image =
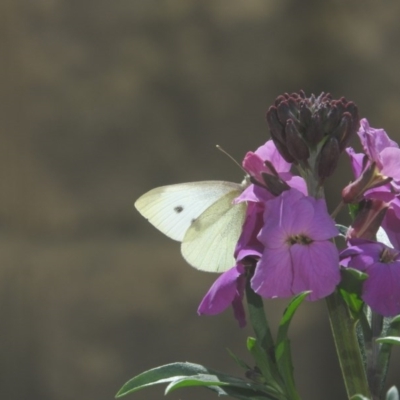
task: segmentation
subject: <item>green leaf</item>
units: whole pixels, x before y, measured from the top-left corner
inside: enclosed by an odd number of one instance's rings
[[[178,377],[168,385],[165,391],[165,394],[168,394],[174,390],[185,387],[200,386],[218,386],[229,385],[228,383],[220,381],[216,375],[202,374],[191,376]]]
[[[276,382],[276,378],[273,370],[277,372],[276,367],[274,363],[268,356],[258,343],[255,338],[249,337],[247,340],[247,348],[254,358],[257,366],[261,372],[266,382],[272,384]],[[277,389],[279,386],[279,384],[276,384]]]
[[[227,349],[227,350],[229,354],[235,361],[240,367],[246,370],[251,370],[252,368],[246,363],[241,359],[234,354],[230,349]]]
[[[339,291],[342,297],[345,301],[349,307],[351,311],[355,314],[354,317],[358,320],[358,315],[361,311],[364,303],[361,298],[363,281],[369,276],[362,272],[352,268],[341,268],[341,274],[342,278],[339,287]]]
[[[352,220],[354,220],[358,213],[360,208],[360,204],[358,203],[356,204],[348,204],[348,208],[350,216],[351,216]]]
[[[293,298],[284,312],[281,320],[279,326],[277,338],[277,343],[279,346],[279,343],[286,340],[287,336],[288,329],[291,321],[296,311],[302,302],[303,302],[307,295],[311,293],[311,291],[306,291],[298,295]]]
[[[390,322],[390,326],[388,331],[389,331],[391,335],[396,335],[400,334],[400,315],[393,317]]]
[[[350,398],[350,400],[372,400],[362,395],[358,394],[355,395]]]
[[[269,326],[268,322],[266,318],[264,310],[263,301],[261,297],[253,291],[250,285],[250,283],[248,280],[246,288],[246,297],[248,305],[249,315],[250,321],[254,330],[257,340],[262,349],[264,349],[266,353],[273,357],[274,355],[274,343]]]
[[[385,343],[395,345],[400,345],[400,337],[396,336],[388,336],[386,337],[378,338],[376,341],[379,343]]]
[[[289,304],[284,313],[279,326],[277,338],[277,343],[275,352],[278,368],[281,376],[284,382],[284,386],[287,393],[289,393],[291,399],[299,399],[295,386],[293,373],[293,369],[290,344],[290,341],[287,336],[290,324],[298,308],[310,292],[309,290],[294,297]]]
[[[242,384],[243,382],[248,383],[241,379],[230,376],[197,364],[182,362],[178,362],[158,367],[144,372],[138,375],[127,382],[123,386],[119,391],[116,396],[118,398],[147,387],[153,386],[159,384],[172,382],[187,376],[193,376],[205,374],[208,375],[216,375],[220,381],[232,384]]]
[[[275,385],[278,387],[283,383],[276,365],[274,343],[265,314],[262,298],[251,289],[249,280],[246,287],[246,297],[248,304],[249,318],[255,333],[257,339],[249,338],[247,342],[247,347],[255,359],[257,367],[259,368],[266,381]]]
[[[281,397],[271,388],[267,386],[259,385],[247,382],[243,380],[237,380],[231,383],[221,381],[217,375],[201,374],[194,376],[189,376],[178,378],[169,384],[164,393],[168,394],[174,390],[184,387],[203,386],[208,388],[218,393],[219,396],[228,394],[233,397],[240,398],[246,394],[247,398],[278,399]]]
[[[399,393],[396,387],[394,386],[392,386],[388,391],[386,395],[386,400],[399,400]]]
[[[264,391],[249,389],[237,388],[229,386],[224,386],[220,387],[210,387],[208,388],[214,391],[220,396],[229,396],[241,400],[287,400],[284,398],[273,395],[269,395]]]

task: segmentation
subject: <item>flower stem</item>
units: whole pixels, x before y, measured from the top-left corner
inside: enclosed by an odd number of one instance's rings
[[[268,355],[271,359],[275,360],[274,349],[274,343],[267,319],[265,313],[262,298],[253,291],[250,286],[250,281],[247,282],[246,293],[250,320],[255,333],[257,339],[261,347]]]
[[[356,320],[352,317],[346,304],[339,293],[335,292],[326,299],[329,314],[331,327],[341,369],[347,393],[349,399],[354,395],[359,394],[371,399],[363,361],[356,333]]]

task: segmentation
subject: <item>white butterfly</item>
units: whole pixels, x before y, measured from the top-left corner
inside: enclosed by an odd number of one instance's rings
[[[156,188],[142,195],[135,203],[136,209],[157,228],[164,234],[173,239],[182,242],[181,251],[183,256],[189,264],[200,270],[214,272],[224,272],[235,265],[234,252],[244,222],[246,207],[246,203],[233,204],[232,202],[244,189],[245,183],[239,184],[222,181],[201,181],[196,182],[171,185]]]

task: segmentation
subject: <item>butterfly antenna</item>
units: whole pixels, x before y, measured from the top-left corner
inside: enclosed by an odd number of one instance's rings
[[[222,146],[216,145],[217,149],[219,150],[227,156],[244,172],[246,176],[248,174],[246,170],[239,164],[237,160],[221,147]]]

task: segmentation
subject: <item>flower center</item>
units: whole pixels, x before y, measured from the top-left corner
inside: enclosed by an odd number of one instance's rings
[[[296,235],[291,236],[287,239],[287,243],[290,245],[298,244],[303,245],[308,245],[312,243],[313,241],[312,239],[307,236],[303,234],[298,234]]]
[[[388,248],[385,248],[380,255],[380,262],[385,263],[391,263],[395,261],[396,261],[397,258],[399,253],[398,252]]]

